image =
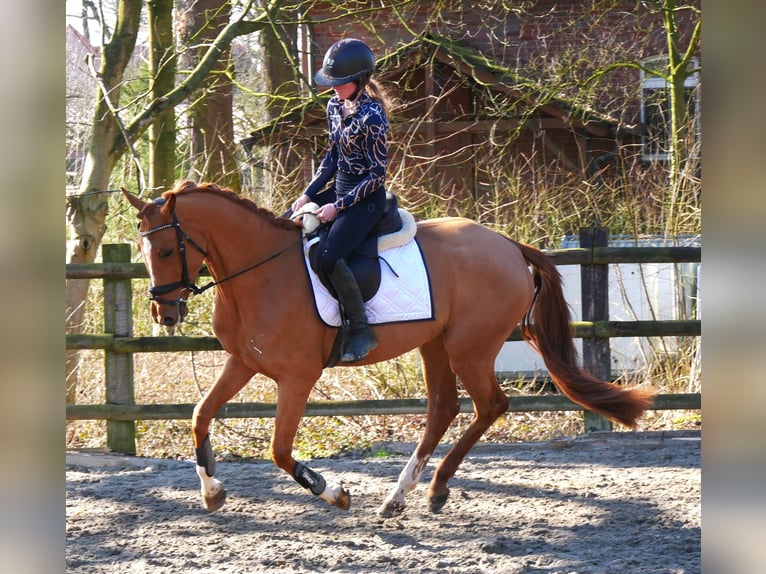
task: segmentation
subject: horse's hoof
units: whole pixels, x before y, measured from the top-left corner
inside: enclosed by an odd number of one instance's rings
[[[448,499],[449,495],[449,489],[445,493],[437,495],[433,495],[429,497],[429,505],[431,513],[439,513],[446,503]]]
[[[341,485],[339,494],[336,496],[335,500],[332,504],[338,508],[342,510],[349,510],[351,504],[351,500],[350,493]]]
[[[222,488],[212,496],[204,496],[204,505],[206,509],[211,512],[217,511],[224,505],[226,498],[226,490]]]
[[[377,511],[378,516],[382,518],[389,518],[400,515],[404,512],[405,505],[400,503],[396,501],[390,501],[390,502],[382,504]]]

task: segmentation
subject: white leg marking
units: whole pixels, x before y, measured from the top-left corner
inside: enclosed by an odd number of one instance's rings
[[[201,492],[204,498],[209,498],[213,496],[223,489],[223,484],[217,479],[208,475],[204,466],[196,465],[196,471],[201,481]]]
[[[342,491],[342,487],[338,485],[327,483],[323,492],[318,496],[329,503],[334,505],[337,501]]]
[[[405,507],[405,496],[416,487],[424,471],[430,457],[418,458],[416,449],[400,474],[396,485],[388,494],[383,503],[383,507],[390,507],[392,506]]]

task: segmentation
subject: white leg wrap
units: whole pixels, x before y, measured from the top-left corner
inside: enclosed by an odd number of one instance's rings
[[[204,497],[208,498],[213,496],[223,489],[223,484],[217,479],[208,475],[204,466],[196,465],[196,471],[201,481],[201,492]]]

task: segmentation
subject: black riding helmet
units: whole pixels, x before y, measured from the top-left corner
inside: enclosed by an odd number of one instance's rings
[[[335,42],[327,51],[324,57],[322,68],[315,75],[314,79],[317,85],[332,87],[341,85],[355,80],[360,88],[364,87],[375,69],[375,58],[370,48],[362,40],[347,38]]]

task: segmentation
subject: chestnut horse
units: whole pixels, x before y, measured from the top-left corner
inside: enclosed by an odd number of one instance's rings
[[[292,457],[293,441],[311,391],[333,347],[337,329],[324,324],[313,310],[311,287],[302,259],[301,226],[215,185],[186,182],[149,203],[123,191],[138,212],[139,245],[151,280],[151,311],[154,321],[169,327],[184,319],[187,296],[215,285],[214,332],[229,355],[218,378],[193,411],[193,437],[204,505],[210,512],[222,507],[226,495],[222,483],[215,476],[215,461],[209,438],[210,419],[258,372],[276,381],[278,394],[271,452],[274,463],[309,491],[341,509],[349,509],[351,496],[342,485],[326,482],[322,475]],[[416,235],[427,263],[432,284],[434,319],[372,326],[378,345],[358,366],[388,360],[418,347],[421,356],[427,396],[427,418],[424,436],[377,512],[385,517],[404,510],[406,493],[414,489],[441,437],[459,412],[457,378],[474,403],[474,420],[436,468],[428,492],[431,511],[438,512],[448,499],[448,482],[467,453],[494,421],[507,410],[508,402],[494,375],[494,359],[516,325],[520,324],[526,340],[540,353],[557,387],[570,399],[592,411],[631,428],[651,403],[651,393],[598,380],[578,366],[569,323],[570,318],[556,267],[541,250],[520,243],[464,218],[442,218],[418,222]],[[201,289],[194,284],[203,261],[215,280]]]

